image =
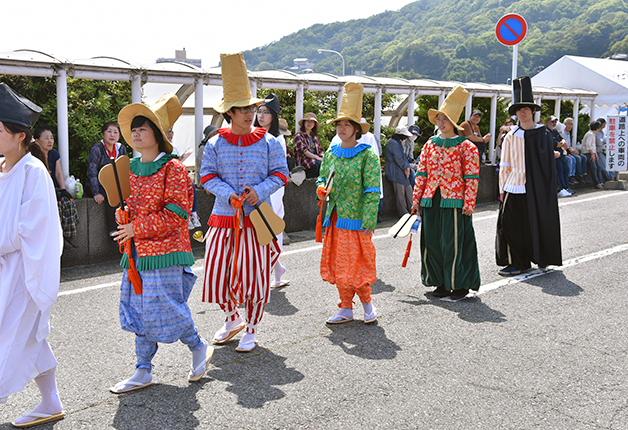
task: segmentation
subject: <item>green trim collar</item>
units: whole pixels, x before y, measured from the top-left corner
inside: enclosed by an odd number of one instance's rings
[[[447,148],[456,146],[467,140],[467,138],[462,136],[456,136],[458,137],[444,139],[439,136],[433,136],[431,139],[432,143],[437,146],[442,147],[444,147],[443,146]]]
[[[130,162],[130,171],[137,176],[142,177],[146,177],[152,175],[161,169],[169,160],[175,158],[179,158],[174,154],[166,154],[157,160],[152,162],[142,163],[140,157],[133,158]]]

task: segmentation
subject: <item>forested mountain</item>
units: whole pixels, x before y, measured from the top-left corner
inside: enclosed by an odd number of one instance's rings
[[[244,53],[249,70],[290,69],[295,58],[307,58],[314,63],[313,71],[341,74],[341,60],[337,55],[317,52],[319,48],[340,51],[345,58],[347,75],[360,70],[371,76],[397,76],[407,78],[427,77],[434,79],[499,83],[505,83],[511,74],[512,48],[501,45],[495,37],[495,24],[506,13],[518,13],[526,19],[528,26],[527,36],[519,46],[518,74],[534,74],[564,55],[574,55],[594,57],[608,57],[616,53],[628,53],[628,2],[623,0],[421,0],[407,5],[398,11],[389,11],[364,19],[315,25],[284,37],[278,41]]]

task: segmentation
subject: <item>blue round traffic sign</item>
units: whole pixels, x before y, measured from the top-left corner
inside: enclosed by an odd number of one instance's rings
[[[507,14],[499,20],[496,26],[496,35],[499,42],[507,46],[515,45],[521,42],[525,37],[527,30],[527,24],[524,18],[517,14]]]

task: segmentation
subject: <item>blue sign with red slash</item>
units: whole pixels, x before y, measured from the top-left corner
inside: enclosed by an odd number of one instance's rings
[[[507,46],[511,46],[516,45],[524,39],[527,31],[527,24],[524,18],[517,14],[507,14],[499,20],[496,26],[496,36],[500,43]]]

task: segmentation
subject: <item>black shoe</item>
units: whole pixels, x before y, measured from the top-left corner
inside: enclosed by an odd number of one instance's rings
[[[468,295],[469,291],[468,289],[457,289],[459,290],[454,290],[449,297],[451,300],[455,301],[460,300],[464,298]]]
[[[573,177],[569,177],[568,183],[571,185],[579,183],[578,182],[578,181],[575,177],[571,176]]]
[[[432,296],[438,298],[442,298],[450,296],[451,292],[452,291],[448,290],[443,286],[438,286],[435,290],[431,292]]]

